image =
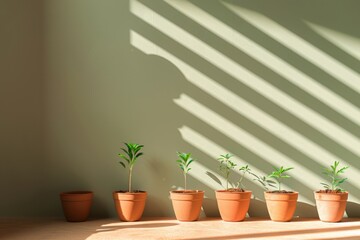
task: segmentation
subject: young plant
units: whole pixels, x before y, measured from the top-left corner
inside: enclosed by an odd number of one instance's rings
[[[339,165],[339,161],[335,161],[333,165],[330,165],[330,168],[325,168],[323,174],[327,176],[331,179],[331,184],[323,183],[321,183],[325,188],[328,191],[337,192],[341,192],[345,191],[340,187],[340,184],[344,183],[347,179],[348,178],[341,178],[339,175],[344,173],[345,170],[348,169],[348,166],[343,167],[339,169],[338,170]]]
[[[126,162],[129,168],[128,183],[128,192],[132,192],[132,173],[134,165],[139,157],[144,154],[143,153],[139,151],[145,146],[133,143],[125,143],[127,149],[123,148],[121,148],[124,152],[126,154],[123,154],[119,153],[118,156],[124,160],[126,160],[118,162],[125,168],[126,168],[126,166],[124,162]]]
[[[255,175],[256,177],[256,175],[252,173],[250,167],[249,169],[248,165],[241,167],[239,170],[242,174],[238,182],[237,183],[236,188],[239,188],[244,190],[245,188],[245,187],[242,182],[246,173],[253,175]]]
[[[228,190],[229,178],[231,171],[231,170],[235,168],[236,164],[229,159],[234,155],[232,155],[228,153],[227,154],[221,155],[220,156],[218,159],[220,161],[220,165],[219,167],[220,171],[224,174],[226,181],[226,190]]]
[[[237,165],[229,159],[234,156],[228,153],[227,154],[221,155],[220,156],[218,159],[220,162],[220,170],[223,174],[226,180],[226,190],[229,190],[229,179],[231,172]],[[238,182],[236,182],[235,186],[232,184],[230,184],[236,188],[234,189],[240,189],[244,190],[245,187],[244,186],[242,182],[246,173],[254,175],[251,171],[251,170],[247,165],[242,167],[238,170],[242,173],[240,178]]]
[[[291,168],[285,168],[282,166],[279,168],[274,167],[275,171],[274,171],[267,177],[274,178],[275,178],[278,184],[278,191],[281,191],[281,182],[283,178],[290,178],[290,176],[286,174],[286,172],[294,168],[290,167]]]
[[[191,153],[187,153],[177,152],[178,157],[179,157],[176,161],[181,169],[183,173],[184,179],[184,189],[186,192],[187,188],[187,173],[191,170],[190,165],[195,159],[194,160],[191,156]]]

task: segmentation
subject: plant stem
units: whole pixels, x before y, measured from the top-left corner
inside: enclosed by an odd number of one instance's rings
[[[129,183],[128,187],[128,191],[131,192],[132,192],[132,187],[131,189],[132,183],[132,165],[129,169],[129,174],[128,185]]]
[[[278,181],[279,189],[277,190],[281,191],[281,184],[280,180]]]
[[[242,184],[241,184],[245,174],[245,171],[241,176],[241,177],[238,183],[238,187],[241,188],[242,186]]]
[[[228,190],[228,181],[229,175],[229,171],[227,171],[226,180],[226,190]]]
[[[186,192],[187,188],[187,177],[185,172],[184,174],[184,178],[185,186],[184,184],[185,189],[184,189]]]

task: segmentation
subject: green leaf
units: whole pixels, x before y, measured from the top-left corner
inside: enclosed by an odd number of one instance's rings
[[[344,173],[345,170],[349,168],[348,167],[347,165],[346,167],[344,167],[337,171],[338,174],[343,173]]]
[[[128,156],[129,154],[130,153],[126,150],[127,149],[121,148]]]
[[[119,163],[125,168],[126,168],[126,165],[122,162],[120,161]]]
[[[344,178],[342,179],[337,183],[340,184],[344,183],[347,179],[348,178]]]
[[[118,154],[118,155],[129,163],[130,163],[130,161],[126,156],[122,154]]]
[[[186,163],[186,166],[189,166],[193,161],[193,159],[192,159]]]

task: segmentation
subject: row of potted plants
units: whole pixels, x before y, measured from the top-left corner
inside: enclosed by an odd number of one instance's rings
[[[286,222],[291,220],[295,211],[298,197],[298,192],[283,190],[281,186],[282,180],[291,177],[287,173],[294,168],[285,168],[282,166],[278,168],[274,168],[273,172],[267,176],[259,176],[252,172],[248,165],[236,169],[240,172],[240,178],[235,184],[229,181],[231,173],[235,170],[237,166],[230,158],[234,157],[230,154],[223,154],[218,159],[220,164],[219,168],[226,181],[224,190],[219,190],[215,191],[216,197],[221,218],[225,221],[243,221],[249,208],[252,192],[245,189],[243,182],[244,176],[248,174],[254,177],[254,180],[259,182],[265,189],[264,195],[270,218],[274,221]],[[113,192],[113,198],[119,219],[123,221],[136,221],[140,219],[144,210],[147,196],[147,192],[132,189],[132,174],[134,166],[139,157],[143,155],[141,151],[143,145],[131,143],[125,143],[126,148],[122,148],[123,153],[118,154],[121,159],[120,163],[125,169],[128,168],[128,190],[117,191]],[[347,180],[339,176],[349,167],[339,167],[339,162],[335,161],[329,168],[324,170],[324,174],[331,179],[330,183],[321,183],[325,189],[314,192],[315,196],[316,204],[320,220],[327,222],[337,222],[341,220],[345,211],[348,193],[339,186]],[[191,168],[191,163],[195,160],[190,153],[177,152],[178,159],[176,161],[182,172],[184,179],[184,190],[180,190],[170,191],[170,198],[171,198],[176,218],[180,221],[196,221],[199,217],[204,195],[204,191],[198,190],[189,190],[187,187],[187,175]],[[269,190],[270,187],[276,190]],[[63,206],[65,212],[64,203]]]

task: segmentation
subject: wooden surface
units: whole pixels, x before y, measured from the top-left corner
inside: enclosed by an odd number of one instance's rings
[[[249,218],[242,222],[225,222],[219,219],[206,218],[195,222],[180,222],[171,218],[146,218],[141,221],[135,222],[121,222],[116,219],[99,219],[76,223],[70,223],[66,222],[62,219],[38,219],[0,218],[0,239],[39,240],[44,239],[48,240],[57,239],[61,240],[84,239],[92,240],[107,239],[193,239],[201,240],[230,239],[316,239],[320,240],[329,239],[337,239],[342,240],[353,239],[360,240],[360,219],[345,219],[341,222],[337,223],[325,223],[315,219],[303,218],[305,219],[295,219],[290,222],[273,222],[268,219],[254,218]]]

